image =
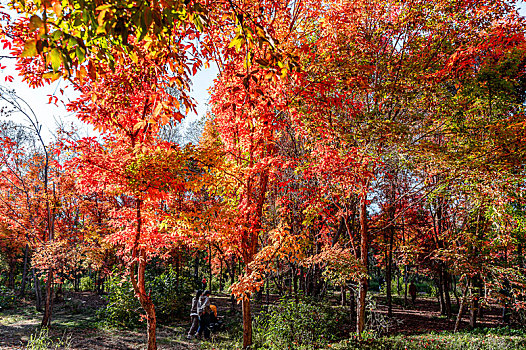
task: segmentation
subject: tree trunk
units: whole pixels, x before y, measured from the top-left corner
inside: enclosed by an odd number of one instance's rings
[[[243,348],[245,349],[249,348],[252,344],[252,329],[251,312],[250,297],[247,293],[243,296],[242,303],[243,328]]]
[[[202,283],[201,282],[201,280],[199,278],[199,254],[197,253],[195,258],[194,261],[194,280],[196,284]],[[200,289],[202,288],[197,288]]]
[[[463,295],[461,300],[459,309],[456,321],[455,323],[454,332],[457,332],[460,325],[461,320],[464,310],[466,304],[467,294],[469,286],[470,285],[466,285],[464,290]]]
[[[407,301],[408,285],[408,267],[409,266],[405,265],[404,270],[404,309],[407,305]]]
[[[40,281],[38,277],[37,276],[36,270],[34,267],[32,270],[34,282],[35,299],[36,305],[35,304],[36,309],[38,312],[42,312],[42,297],[41,292]]]
[[[349,290],[349,294],[350,314],[350,318],[351,320],[355,320],[357,319],[356,306],[356,297],[355,292],[353,287],[352,286]]]
[[[13,257],[12,259],[9,259],[8,268],[8,280],[7,287],[10,289],[14,289],[14,278],[16,266],[16,261]]]
[[[212,291],[212,259],[211,255],[212,251],[211,249],[211,245],[209,243],[209,253],[208,251],[209,259],[208,263],[209,271],[208,287],[207,289],[211,291]]]
[[[49,327],[51,323],[51,319],[53,303],[53,273],[52,269],[49,269],[47,274],[46,283],[46,293],[44,309],[44,315],[41,323],[41,327]]]
[[[388,312],[388,317],[392,317],[393,313],[392,308],[392,290],[391,286],[392,274],[392,256],[394,232],[394,226],[389,227],[388,239],[387,254],[386,273],[385,279],[386,287],[386,292]],[[398,288],[400,294],[400,287],[399,289]],[[393,215],[394,217],[394,212]]]
[[[134,291],[142,307],[146,311],[147,329],[147,350],[156,350],[156,321],[155,308],[149,293],[146,292],[145,281],[146,257],[146,252],[143,248],[139,248],[142,230],[142,215],[141,211],[142,207],[142,199],[136,199],[136,211],[137,229],[132,250],[132,262],[130,266],[130,277]]]
[[[438,279],[436,284],[438,292],[438,296],[440,307],[440,311],[441,315],[446,315],[446,309],[444,297],[443,284],[443,279],[442,268],[440,265],[438,273]]]
[[[481,291],[480,288],[479,281],[480,277],[476,276],[472,278],[471,287],[471,294],[472,292],[470,307],[470,321],[469,319],[470,328],[473,329],[477,327],[477,321],[479,314],[479,305],[480,301],[479,300]]]
[[[140,304],[146,313],[147,329],[147,350],[157,350],[156,339],[156,317],[154,305],[149,293],[146,292],[145,283],[145,278],[146,256],[145,252],[141,248],[140,256],[138,264],[133,264],[131,273],[132,275],[132,282],[135,291],[139,298]],[[137,271],[134,271],[133,266],[137,265]],[[137,279],[134,278],[136,272],[137,274]]]
[[[219,291],[222,292],[223,290],[223,262],[224,261],[220,260],[220,266],[219,283]]]
[[[345,306],[347,303],[346,296],[347,292],[346,294],[346,289],[345,285],[341,285],[341,306]]]
[[[366,202],[366,196],[365,192],[360,200],[360,229],[361,233],[360,252],[360,260],[363,266],[364,271],[364,276],[360,278],[359,283],[358,294],[357,317],[357,334],[359,339],[361,339],[361,335],[365,328],[366,306],[366,296],[368,285],[367,275],[368,265],[368,236]]]
[[[230,285],[232,286],[235,282],[235,260],[234,255],[231,255],[231,261],[230,280]],[[233,294],[231,296],[231,309],[232,311],[235,310],[236,300]]]
[[[26,246],[24,250],[24,258],[23,269],[21,286],[20,290],[19,295],[22,299],[25,295],[26,283],[28,273],[29,259],[29,246],[27,243]]]
[[[449,320],[452,316],[451,305],[451,300],[449,292],[450,290],[450,281],[451,277],[449,273],[447,272],[445,268],[441,271],[443,271],[443,280],[442,278],[443,284],[444,297],[445,305],[445,314]]]

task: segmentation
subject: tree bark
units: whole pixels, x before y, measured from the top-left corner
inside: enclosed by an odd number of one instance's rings
[[[242,303],[243,328],[243,348],[245,349],[249,348],[252,344],[252,329],[251,312],[250,297],[247,293],[243,296]]]
[[[469,286],[467,285],[466,285],[464,290],[463,295],[461,300],[459,309],[456,321],[455,323],[454,332],[457,332],[460,325],[461,320],[464,310],[466,304],[467,294]]]
[[[366,196],[365,192],[360,200],[360,229],[361,233],[360,252],[360,260],[363,266],[364,272],[364,276],[360,278],[359,283],[358,294],[357,317],[357,334],[359,339],[361,339],[361,335],[365,328],[366,306],[366,296],[368,285],[367,275],[368,267],[368,235],[366,203]]]
[[[13,257],[12,260],[10,257],[8,265],[8,276],[7,287],[10,289],[14,289],[14,277],[16,265],[16,261]]]
[[[409,266],[405,265],[404,270],[404,308],[407,307],[407,302],[408,302],[407,298],[408,288],[408,267]]]
[[[438,277],[437,283],[436,284],[438,292],[438,296],[440,307],[440,311],[441,315],[446,315],[446,309],[444,297],[443,284],[443,279],[442,268],[443,267],[439,266]]]
[[[477,327],[477,321],[479,314],[479,306],[480,301],[479,300],[481,291],[480,289],[479,276],[474,276],[471,282],[471,294],[472,292],[470,307],[470,318],[469,323],[471,328],[473,329]]]
[[[444,267],[442,271],[443,273],[443,280],[442,278],[443,284],[444,297],[445,307],[445,314],[449,320],[452,316],[451,306],[450,289],[450,283],[451,277],[449,273],[447,272],[445,268]]]
[[[392,317],[393,313],[392,306],[392,290],[391,286],[392,274],[392,255],[394,235],[394,227],[392,221],[390,229],[389,227],[388,236],[387,259],[386,274],[385,278],[386,288],[386,292],[388,312],[388,317]],[[394,212],[393,211],[393,217],[389,220],[394,220]],[[398,289],[400,294],[400,287],[399,289]]]
[[[34,282],[35,300],[36,306],[35,304],[36,309],[38,312],[42,312],[42,297],[41,292],[40,281],[38,277],[37,276],[36,270],[34,267],[32,270]]]
[[[24,252],[24,260],[22,278],[21,286],[20,290],[19,295],[22,299],[25,295],[26,283],[28,271],[29,261],[29,246],[27,243]]]
[[[146,291],[145,282],[146,256],[146,252],[143,248],[139,248],[142,226],[142,215],[141,211],[142,207],[142,199],[136,199],[136,211],[137,229],[133,247],[132,250],[132,263],[130,266],[130,275],[133,288],[135,293],[139,300],[142,307],[146,311],[147,329],[147,350],[157,350],[156,339],[156,321],[155,308],[152,300],[150,296]]]
[[[44,315],[41,324],[42,327],[49,327],[51,323],[51,318],[53,303],[53,273],[52,269],[49,269],[47,274],[46,283],[46,295],[44,309]]]

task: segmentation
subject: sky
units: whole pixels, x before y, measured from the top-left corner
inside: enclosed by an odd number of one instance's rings
[[[7,67],[0,76],[0,85],[15,90],[18,96],[26,101],[35,112],[38,119],[43,126],[43,134],[47,140],[52,136],[52,131],[56,129],[57,121],[60,120],[67,124],[74,123],[80,130],[81,134],[92,134],[92,128],[79,122],[73,114],[67,112],[65,106],[60,103],[56,105],[48,103],[50,95],[55,95],[60,99],[67,101],[76,97],[77,95],[71,87],[67,87],[67,82],[60,80],[40,88],[32,89],[22,79],[14,68],[15,63],[13,59],[1,58],[0,64]],[[209,96],[208,89],[212,84],[214,79],[217,75],[218,71],[214,65],[209,68],[198,72],[192,79],[192,86],[191,95],[197,103],[197,114],[192,112],[183,120],[183,125],[188,125],[189,123],[206,114]],[[10,75],[14,78],[13,82],[4,81],[4,77]],[[9,55],[6,50],[0,50],[0,56]],[[60,89],[65,90],[62,96]]]
[[[29,104],[35,112],[40,122],[43,126],[43,134],[46,139],[51,138],[52,131],[56,129],[56,120],[61,120],[67,124],[74,123],[80,130],[81,134],[92,134],[90,126],[80,124],[73,114],[68,113],[63,105],[56,106],[48,103],[49,95],[57,95],[60,99],[60,89],[65,89],[64,96],[65,100],[75,98],[75,94],[71,88],[66,88],[66,83],[60,80],[50,85],[35,89],[29,88],[17,74],[14,68],[14,59],[2,58],[0,64],[7,67],[0,76],[0,85],[15,90],[17,94]],[[208,89],[212,84],[218,72],[214,65],[209,68],[198,72],[192,79],[193,86],[192,87],[191,96],[197,101],[197,113],[191,113],[183,120],[183,125],[188,125],[189,123],[206,114],[209,97]],[[519,12],[522,16],[526,16],[526,1],[518,1]],[[13,76],[13,82],[2,81],[7,74]],[[9,55],[9,52],[0,49],[0,56]]]

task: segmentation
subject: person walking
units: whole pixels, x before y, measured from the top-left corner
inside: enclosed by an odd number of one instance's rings
[[[210,304],[210,290],[205,290],[199,299],[198,305],[199,323],[199,327],[197,333],[197,337],[201,339],[203,332],[205,340],[210,338],[210,331],[209,327],[210,323],[210,315],[211,311]]]
[[[409,286],[409,293],[411,297],[413,306],[415,306],[416,299],[417,293],[417,289],[414,283],[412,281]]]
[[[191,308],[190,312],[191,322],[191,326],[188,333],[187,338],[188,339],[190,339],[195,336],[198,329],[199,323],[198,305],[200,296],[201,296],[202,292],[201,290],[197,290],[195,297],[192,300]]]

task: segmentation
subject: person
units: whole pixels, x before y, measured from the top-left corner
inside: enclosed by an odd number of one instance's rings
[[[199,323],[198,306],[199,299],[202,293],[202,290],[197,290],[195,297],[192,300],[191,308],[190,312],[191,322],[191,326],[188,333],[187,338],[190,339],[195,336],[196,333],[198,328]]]
[[[210,316],[211,312],[210,305],[210,290],[205,290],[199,299],[198,305],[199,323],[199,327],[197,333],[197,338],[201,338],[203,334],[205,339],[210,339],[210,331],[209,327],[210,323]]]
[[[210,305],[210,308],[212,312],[210,314],[210,325],[209,327],[211,332],[213,333],[217,332],[221,329],[223,324],[222,320],[218,318],[217,311],[217,307],[214,305]]]
[[[409,286],[409,293],[412,299],[412,303],[414,307],[416,299],[417,291],[415,284],[412,281]]]

